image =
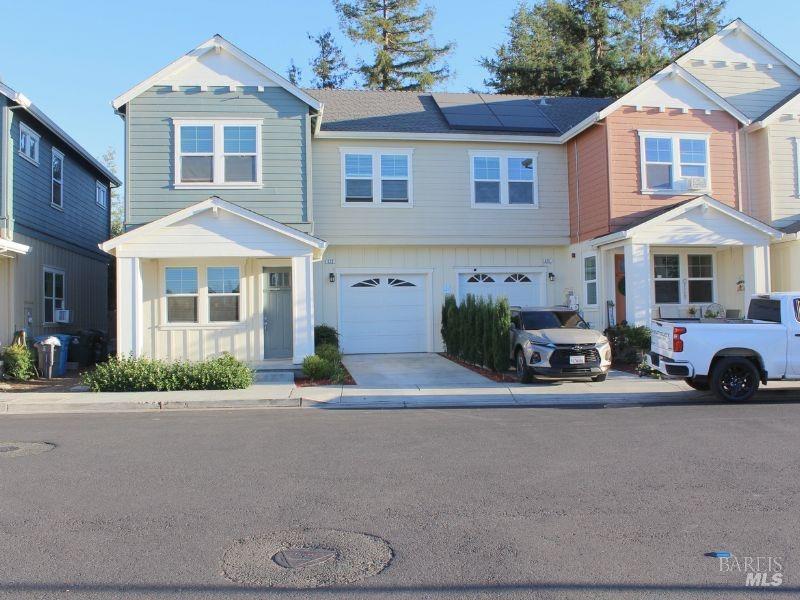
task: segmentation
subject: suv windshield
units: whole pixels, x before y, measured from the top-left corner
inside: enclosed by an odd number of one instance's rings
[[[520,313],[524,330],[535,330],[565,328],[574,328],[589,329],[586,323],[577,312],[565,310],[566,311],[528,311]]]

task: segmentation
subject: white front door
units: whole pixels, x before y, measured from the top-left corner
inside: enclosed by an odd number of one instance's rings
[[[498,299],[505,296],[511,306],[528,307],[542,306],[546,303],[543,280],[544,274],[540,272],[533,272],[522,269],[518,271],[499,272],[479,271],[459,274],[459,301],[464,299],[468,294],[478,297]]]
[[[346,354],[424,352],[429,351],[429,310],[427,301],[427,276],[420,274],[369,273],[370,274],[343,274],[340,279],[340,316],[339,325],[341,351]]]

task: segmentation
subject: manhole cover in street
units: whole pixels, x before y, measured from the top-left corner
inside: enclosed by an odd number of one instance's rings
[[[249,586],[290,588],[310,588],[348,584],[380,573],[389,564],[393,555],[389,544],[379,537],[353,532],[325,529],[292,529],[274,532],[270,534],[235,541],[225,549],[221,563],[224,576],[230,580]]]
[[[299,549],[295,548],[281,551],[275,554],[271,559],[279,566],[288,569],[295,569],[318,565],[333,559],[336,557],[335,551],[323,549]]]
[[[0,457],[9,458],[38,454],[52,450],[56,445],[45,442],[16,442],[0,441]]]

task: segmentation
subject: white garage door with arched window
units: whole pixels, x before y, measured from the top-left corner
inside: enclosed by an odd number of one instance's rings
[[[515,306],[542,306],[546,304],[544,277],[544,272],[527,269],[496,271],[476,269],[459,273],[458,282],[458,297],[461,301],[469,294],[478,297],[507,298],[510,305]]]
[[[424,352],[430,351],[430,333],[429,318],[430,312],[428,274],[384,273],[340,274],[339,319],[340,345],[345,354]]]

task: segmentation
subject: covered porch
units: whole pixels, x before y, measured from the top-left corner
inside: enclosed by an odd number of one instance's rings
[[[770,243],[781,237],[781,232],[707,196],[702,196],[662,212],[624,230],[593,240],[590,245],[595,254],[598,268],[598,317],[604,325],[613,325],[626,320],[629,324],[646,325],[653,318],[691,318],[714,317],[735,319],[746,317],[749,299],[752,295],[770,292]]]
[[[110,240],[100,247],[117,257],[117,352],[120,356],[144,356],[168,360],[202,360],[227,352],[251,364],[267,360],[288,360],[297,365],[314,350],[313,263],[321,258],[327,243],[310,235],[214,197]]]
[[[18,319],[16,309],[16,281],[17,257],[23,256],[31,250],[29,246],[0,237],[0,345],[11,343],[15,328],[20,328],[24,326],[22,319]]]

